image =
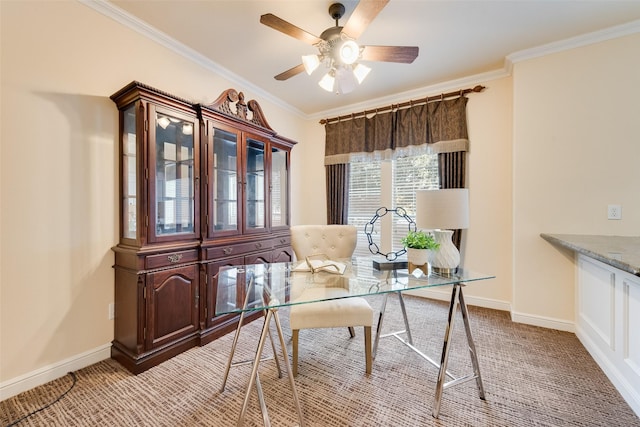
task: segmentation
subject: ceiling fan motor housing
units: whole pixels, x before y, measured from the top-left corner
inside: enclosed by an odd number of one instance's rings
[[[329,9],[329,13],[332,18],[336,21],[336,27],[337,25],[337,21],[343,16],[345,12],[345,8],[343,4],[339,3],[334,3],[330,5]]]

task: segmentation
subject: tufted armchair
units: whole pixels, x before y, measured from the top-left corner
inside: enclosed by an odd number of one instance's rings
[[[348,327],[352,338],[355,334],[353,326],[364,326],[366,373],[370,375],[372,368],[371,331],[373,320],[373,310],[364,298],[354,297],[291,306],[289,322],[292,333],[292,341],[293,353],[292,357],[293,375],[296,376],[298,371],[298,356],[299,330],[304,329]],[[303,260],[309,255],[324,254],[333,259],[340,259],[351,258],[357,243],[357,230],[355,226],[347,225],[301,225],[291,227],[291,240],[296,259]],[[305,290],[295,298],[299,300],[314,299],[314,293],[320,292],[324,294],[328,292],[338,296],[349,293],[339,287],[329,287],[325,288],[313,288]]]

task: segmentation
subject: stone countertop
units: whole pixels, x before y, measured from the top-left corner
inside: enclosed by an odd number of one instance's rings
[[[540,236],[549,242],[575,251],[634,275],[640,276],[640,237],[628,236],[582,235],[560,234],[548,234],[542,233]]]

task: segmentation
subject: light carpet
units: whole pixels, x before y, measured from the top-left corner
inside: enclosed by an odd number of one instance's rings
[[[640,426],[640,421],[578,340],[575,334],[513,323],[506,312],[469,306],[470,316],[487,400],[480,400],[474,380],[444,391],[439,420],[431,417],[437,370],[393,337],[382,338],[371,376],[365,376],[362,328],[357,328],[357,338],[350,339],[347,330],[302,330],[300,336],[300,366],[296,383],[307,426]],[[236,426],[251,366],[232,367],[225,392],[219,392],[233,333],[205,346],[192,349],[137,376],[131,374],[113,360],[106,360],[75,372],[78,384],[57,403],[20,422],[18,426]],[[404,296],[416,346],[437,360],[441,351],[448,309],[448,303]],[[260,364],[260,376],[273,426],[293,426],[298,424],[287,377],[278,378],[274,360]],[[0,402],[0,422],[5,426],[54,400],[71,386],[72,378],[67,376]],[[454,375],[472,372],[462,321],[458,312],[449,365]],[[252,359],[262,322],[258,320],[243,327],[235,360]],[[392,295],[388,301],[383,333],[404,328],[397,298]],[[262,419],[255,391],[253,391],[245,426],[261,426]],[[290,332],[285,308],[280,314],[290,355]],[[373,307],[380,308],[381,296],[369,298]],[[270,346],[265,345],[265,354],[272,354]]]

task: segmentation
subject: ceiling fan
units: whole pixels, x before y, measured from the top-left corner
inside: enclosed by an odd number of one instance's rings
[[[357,61],[377,61],[403,63],[412,63],[418,55],[419,48],[415,46],[359,46],[356,40],[385,6],[389,0],[361,0],[356,7],[344,26],[339,26],[338,22],[345,12],[345,6],[340,3],[333,3],[329,8],[329,14],[335,21],[335,26],[326,29],[317,37],[298,27],[270,13],[262,15],[260,19],[261,23],[292,37],[314,46],[318,49],[318,54],[302,56],[302,63],[275,76],[276,80],[284,81],[304,71],[310,74],[323,62],[329,70],[318,84],[327,91],[339,93],[348,93],[364,80],[371,68]]]

